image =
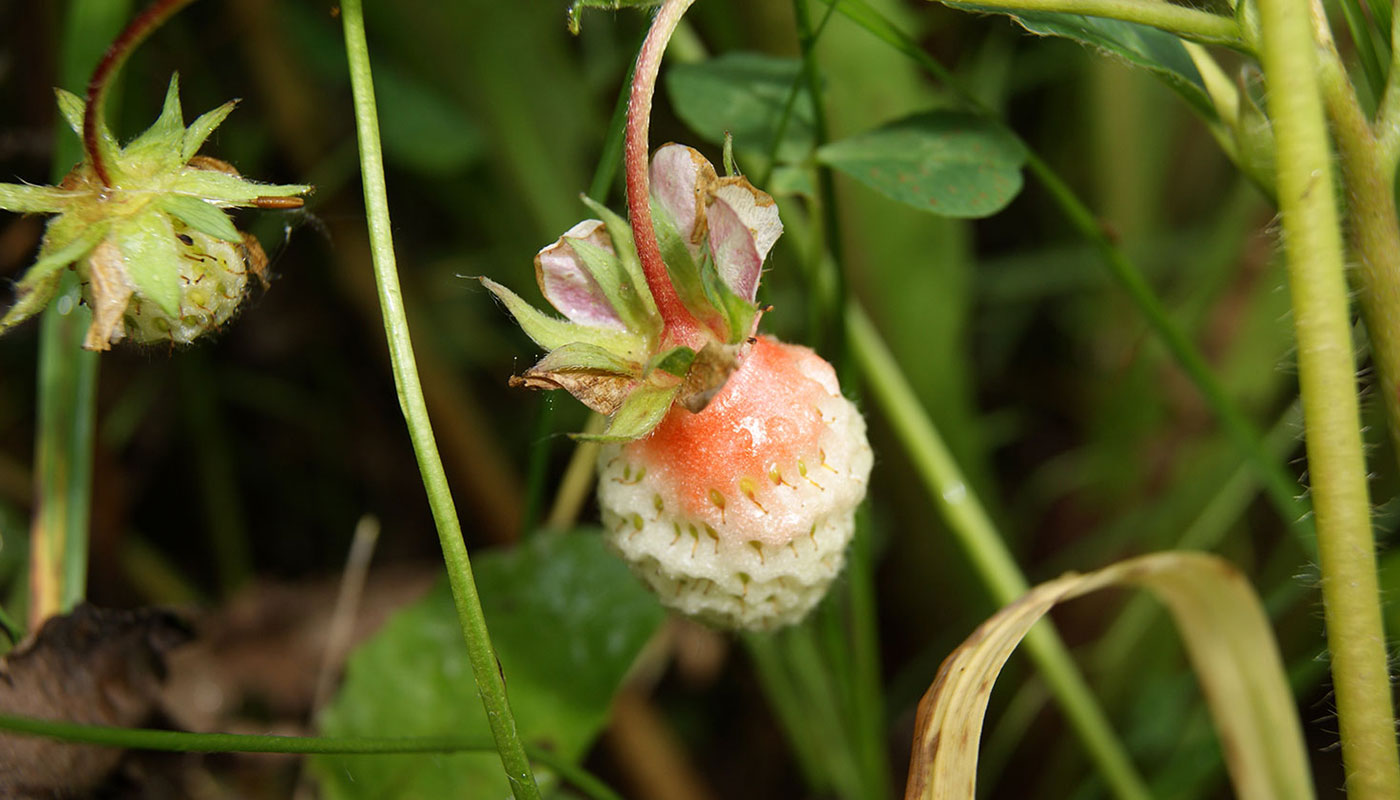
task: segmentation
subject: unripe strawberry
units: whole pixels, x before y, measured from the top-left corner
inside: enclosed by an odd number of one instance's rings
[[[90,154],[56,188],[0,183],[0,208],[25,213],[52,213],[37,260],[17,286],[17,301],[0,320],[0,333],[37,313],[56,296],[63,268],[74,268],[82,283],[82,297],[94,314],[83,347],[103,351],[127,337],[138,343],[187,343],[227,322],[246,294],[250,274],[261,278],[267,260],[255,239],[237,230],[224,208],[268,204],[283,207],[298,205],[310,186],[261,184],[244,179],[229,164],[198,154],[201,145],[234,108],[232,101],[199,117],[186,128],[178,96],[178,79],[172,78],[159,119],[145,132],[122,148],[102,125],[92,151],[103,155],[100,166]],[[81,98],[59,90],[59,109],[74,131],[82,135],[86,105]]]
[[[841,568],[854,525],[854,512],[865,494],[872,458],[860,412],[841,395],[831,366],[809,349],[760,336],[742,355],[737,369],[705,408],[696,414],[678,403],[646,438],[605,447],[600,456],[599,500],[610,541],[667,606],[719,626],[763,630],[797,622],[820,600]]]

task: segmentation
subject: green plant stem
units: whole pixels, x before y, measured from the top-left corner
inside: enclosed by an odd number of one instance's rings
[[[393,247],[377,115],[361,0],[344,0],[341,9],[354,104],[369,231],[377,287],[397,391],[437,530],[457,612],[480,696],[512,791],[517,800],[541,798],[508,702],[504,682],[488,632],[461,529],[432,430],[415,363],[408,324],[400,290]]]
[[[82,135],[84,150],[91,165],[104,186],[111,187],[115,184],[105,161],[105,154],[99,144],[99,131],[104,117],[105,103],[113,78],[137,47],[167,20],[194,0],[155,0],[125,27],[99,60],[87,85],[87,101],[84,114]]]
[[[873,397],[902,442],[947,525],[962,546],[997,604],[1008,605],[1028,590],[1027,581],[930,420],[874,326],[862,309],[850,304],[847,312],[852,354],[862,370]],[[1048,625],[1037,625],[1025,639],[1033,660],[1112,790],[1121,798],[1150,798],[1145,782],[1132,764],[1058,634]]]
[[[451,753],[494,750],[494,743],[481,738],[454,736],[417,737],[316,737],[215,733],[198,733],[92,725],[0,714],[0,729],[12,733],[53,739],[65,742],[151,751],[199,753],[254,753],[340,755],[369,755]],[[597,777],[545,748],[526,747],[530,759],[551,769],[594,800],[620,800],[619,796]]]
[[[1325,110],[1331,123],[1346,197],[1349,241],[1361,312],[1365,322],[1378,389],[1386,411],[1387,428],[1396,457],[1400,459],[1400,230],[1393,187],[1394,169],[1383,164],[1380,144],[1365,115],[1330,35],[1320,26],[1326,22],[1323,10],[1313,3],[1313,21],[1317,28],[1320,50],[1320,85]]]
[[[1395,15],[1391,22],[1391,57],[1387,81],[1377,109],[1375,128],[1379,151],[1378,158],[1386,174],[1394,176],[1397,161],[1400,157],[1400,15]]]
[[[1260,0],[1261,62],[1269,88],[1268,107],[1276,135],[1278,196],[1294,314],[1309,473],[1317,526],[1324,607],[1348,795],[1356,800],[1377,800],[1400,797],[1400,758],[1397,753],[1361,434],[1340,224],[1334,198],[1329,142],[1318,75],[1319,66],[1314,30],[1307,6],[1295,0]]]
[[[813,274],[819,277],[814,293],[816,301],[813,320],[820,320],[811,333],[821,333],[820,339],[809,342],[816,349],[829,354],[839,376],[849,388],[850,376],[847,368],[845,318],[842,312],[846,294],[844,270],[841,266],[844,254],[832,169],[820,164],[816,167],[818,196],[821,206],[821,222],[818,236],[832,259],[817,258]],[[819,31],[812,23],[808,0],[793,0],[806,89],[812,102],[814,145],[817,149],[826,144],[829,137],[822,93],[822,82],[813,52]],[[831,17],[829,13],[822,23],[822,28]]]
[[[57,299],[44,313],[40,329],[35,456],[36,504],[31,528],[30,609],[31,628],[49,615],[66,611],[84,598],[87,568],[98,355],[80,348],[91,317],[87,308],[78,303],[77,278],[66,272]],[[61,84],[75,88],[81,85],[129,15],[129,3],[100,0],[76,0],[68,7],[60,69]],[[64,135],[58,138],[51,172],[57,184],[81,156],[78,144]]]
[[[1247,50],[1236,21],[1232,18],[1158,0],[971,0],[965,4],[940,0],[953,7],[974,10],[1028,11],[1073,14],[1112,19],[1155,27],[1194,41],[1225,46],[1240,50]]]

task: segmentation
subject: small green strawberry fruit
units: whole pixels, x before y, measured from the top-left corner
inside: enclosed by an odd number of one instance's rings
[[[90,350],[104,350],[126,338],[139,343],[186,343],[228,322],[247,293],[251,277],[262,278],[267,260],[255,239],[238,231],[224,209],[285,202],[310,192],[310,186],[262,184],[246,180],[226,163],[198,154],[199,148],[236,105],[233,101],[202,115],[186,128],[178,98],[178,77],[172,77],[161,115],[150,129],[122,148],[103,126],[96,142],[111,179],[105,183],[87,160],[77,165],[57,188],[0,183],[0,208],[23,213],[52,213],[37,260],[17,284],[17,301],[0,320],[0,334],[39,312],[56,296],[62,268],[74,268],[81,278],[83,299],[94,311],[83,346]],[[66,121],[81,137],[85,104],[79,97],[59,89],[57,102]]]

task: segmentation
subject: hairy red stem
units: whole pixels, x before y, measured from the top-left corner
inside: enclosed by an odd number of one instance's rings
[[[649,120],[655,86],[663,53],[683,14],[695,0],[666,0],[658,12],[638,55],[629,102],[625,139],[625,166],[628,212],[639,257],[648,285],[664,322],[663,340],[665,344],[688,346],[698,350],[712,337],[683,304],[673,286],[659,248],[650,208],[649,175]]]
[[[194,0],[157,0],[134,18],[108,48],[97,65],[87,85],[87,100],[84,114],[82,140],[87,159],[105,187],[111,188],[113,183],[109,169],[98,143],[98,132],[105,100],[112,77],[139,45],[171,16]]]

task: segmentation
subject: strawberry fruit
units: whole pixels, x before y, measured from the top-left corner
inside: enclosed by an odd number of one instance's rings
[[[775,201],[741,176],[721,176],[699,152],[681,145],[663,145],[648,164],[646,143],[652,94],[662,51],[691,0],[665,0],[639,53],[630,100],[625,144],[630,225],[595,202],[586,201],[603,218],[577,224],[535,258],[539,289],[565,319],[547,317],[504,286],[482,279],[547,355],[512,383],[535,388],[567,390],[594,410],[612,417],[604,434],[578,437],[601,440],[599,502],[610,542],[666,606],[722,627],[767,630],[797,622],[822,598],[841,567],[873,461],[860,411],[841,395],[834,369],[810,349],[754,335],[761,315],[755,299],[764,260],[783,229]]]

